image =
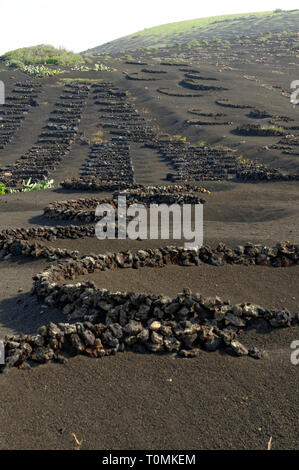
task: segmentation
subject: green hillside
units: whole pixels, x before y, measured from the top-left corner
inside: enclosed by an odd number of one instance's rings
[[[287,11],[278,11],[256,13],[238,14],[195,19],[158,26],[144,30],[91,49],[87,52],[96,53],[110,53],[124,51],[130,51],[146,47],[163,47],[177,43],[186,43],[192,41],[210,40],[214,38],[229,39],[235,36],[252,35],[269,32],[274,33],[282,31],[299,31],[299,10]]]

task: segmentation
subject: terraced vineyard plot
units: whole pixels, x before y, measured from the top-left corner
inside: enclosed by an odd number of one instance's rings
[[[148,146],[157,150],[165,160],[169,161],[176,173],[169,173],[168,179],[172,181],[185,181],[222,180],[232,179],[249,180],[269,180],[292,179],[292,176],[284,176],[277,170],[268,168],[262,165],[256,164],[252,161],[245,161],[242,157],[235,154],[230,148],[220,147],[213,148],[208,146],[196,147],[189,145],[184,142],[176,141],[159,140],[152,144],[148,144]]]
[[[0,107],[0,150],[5,148],[11,141],[21,126],[24,120],[32,107],[38,106],[37,98],[40,92],[41,84],[36,82],[25,81],[16,83],[11,95],[6,97],[6,103]]]
[[[80,122],[85,101],[89,91],[88,86],[72,84],[66,84],[53,112],[47,123],[34,146],[17,160],[14,164],[8,165],[0,169],[0,173],[1,181],[10,187],[18,188],[23,180],[30,178],[35,182],[47,178],[63,160],[70,150],[78,131],[78,126]]]

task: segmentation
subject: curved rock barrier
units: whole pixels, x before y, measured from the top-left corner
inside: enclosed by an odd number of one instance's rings
[[[184,123],[189,126],[195,125],[196,126],[205,126],[222,125],[231,125],[234,123],[231,121],[213,121],[195,120],[185,120]]]
[[[129,60],[125,62],[125,64],[132,65],[139,65],[145,66],[149,65],[145,62],[139,61]]]
[[[250,356],[256,359],[263,358],[263,352],[255,347],[248,348],[238,341],[238,331],[243,329],[261,320],[266,321],[270,328],[290,327],[299,323],[299,313],[293,315],[286,309],[269,311],[258,305],[250,303],[232,305],[219,299],[204,298],[199,294],[193,294],[187,288],[173,300],[163,296],[126,294],[112,294],[108,291],[94,289],[91,283],[86,283],[85,288],[89,294],[85,296],[86,302],[97,302],[102,311],[97,318],[85,322],[51,324],[39,328],[36,335],[10,336],[4,341],[5,351],[5,365],[0,366],[0,372],[7,372],[12,367],[23,369],[29,369],[34,365],[55,361],[61,363],[67,362],[67,358],[81,354],[92,357],[104,357],[128,350],[139,352],[177,354],[182,357],[196,357],[201,353],[201,349],[211,352],[221,349],[236,356]]]
[[[215,250],[207,246],[200,247],[202,248],[189,250],[183,247],[169,246],[163,247],[159,249],[153,249],[139,250],[134,253],[130,250],[123,252],[95,255],[84,256],[79,260],[64,263],[50,268],[45,272],[40,274],[35,277],[35,286],[34,290],[40,298],[44,298],[51,294],[51,298],[55,305],[58,298],[55,292],[60,289],[58,283],[55,287],[53,283],[73,279],[77,276],[109,269],[113,269],[132,268],[137,269],[143,267],[162,267],[168,265],[191,266],[199,266],[204,263],[216,266],[222,266],[226,264],[251,265],[259,265],[277,267],[285,267],[294,266],[299,264],[299,245],[292,244],[288,242],[279,243],[274,247],[269,247],[262,245],[255,245],[250,243],[230,249],[221,242]]]
[[[83,318],[82,322],[51,324],[47,326],[41,326],[35,335],[16,335],[5,338],[5,365],[0,366],[1,372],[6,372],[12,367],[23,369],[29,369],[33,366],[51,361],[64,362],[70,357],[81,354],[93,357],[109,356],[128,349],[132,349],[139,352],[164,353],[174,353],[184,357],[194,357],[199,355],[202,349],[210,352],[222,349],[236,356],[250,356],[257,359],[263,357],[263,352],[254,347],[248,348],[238,341],[238,332],[260,321],[267,322],[269,328],[289,327],[299,324],[299,313],[292,314],[286,309],[276,310],[268,310],[258,305],[246,302],[233,305],[218,298],[206,298],[187,289],[173,298],[161,295],[113,292],[98,288],[90,281],[68,285],[62,283],[77,276],[101,270],[147,266],[161,266],[172,263],[185,266],[198,265],[201,261],[219,265],[221,259],[231,263],[258,264],[268,264],[274,266],[287,266],[298,264],[299,256],[299,246],[284,242],[270,248],[260,245],[247,244],[231,250],[221,243],[215,251],[206,246],[197,251],[174,247],[168,247],[157,250],[140,250],[134,254],[125,252],[103,255],[90,255],[78,260],[65,259],[58,264],[35,276],[32,293],[49,306],[61,308],[70,319]]]
[[[254,109],[250,111],[250,112],[247,116],[254,119],[260,119],[271,118],[272,116],[270,113],[265,110]]]
[[[193,108],[195,109],[190,109],[189,108],[188,113],[200,116],[207,117],[215,117],[213,118],[224,117],[228,115],[224,113],[213,113],[211,112],[207,113],[203,112],[199,109],[197,109]]]
[[[142,69],[141,72],[151,74],[166,74],[169,72],[162,70],[158,70],[146,69]]]
[[[81,226],[73,225],[66,226],[57,226],[53,227],[41,226],[25,228],[21,228],[5,229],[0,232],[0,244],[2,241],[17,240],[21,240],[26,241],[36,239],[48,241],[52,241],[58,239],[70,239],[86,237],[91,235],[93,231],[90,225]]]
[[[158,93],[163,94],[168,96],[183,97],[202,97],[202,95],[201,94],[189,93],[182,93],[178,91],[173,91],[167,88],[160,88],[156,90]]]
[[[281,128],[274,126],[263,127],[258,124],[244,124],[240,126],[238,126],[235,130],[235,131],[238,135],[253,136],[281,136],[285,135],[285,131]]]
[[[184,74],[187,79],[196,80],[216,81],[219,81],[219,79],[212,77],[204,77],[200,75],[192,73],[186,73]]]
[[[216,100],[215,103],[219,105],[219,106],[231,108],[248,109],[254,108],[252,107],[254,106],[247,105],[243,105],[235,103],[230,102],[228,99],[222,99],[220,100]]]
[[[142,76],[138,73],[132,73],[130,74],[126,74],[126,78],[127,80],[144,81],[157,81],[158,79],[159,78],[147,77]]]
[[[120,181],[99,181],[95,179],[83,178],[74,178],[65,180],[59,184],[64,188],[72,190],[93,191],[114,191],[118,189],[123,189],[132,187],[132,184],[126,182]]]
[[[180,70],[180,71],[193,74],[196,74],[196,76],[199,76],[197,75],[202,73],[199,70],[187,68],[182,68],[178,70]]]
[[[106,198],[102,199],[94,198],[81,198],[73,200],[55,201],[46,206],[44,210],[44,216],[51,218],[63,220],[79,220],[87,223],[91,223],[97,220],[95,212],[98,205],[103,204],[111,204],[117,210],[119,196],[125,196],[127,205],[138,204],[142,204],[147,207],[153,204],[203,204],[207,201],[194,192],[201,193],[210,194],[210,192],[204,188],[198,187],[193,187],[188,185],[184,186],[150,186],[146,187],[141,185],[141,188],[128,189],[115,193],[112,198]]]
[[[190,183],[184,184],[179,184],[164,186],[149,186],[142,184],[136,183],[132,184],[121,182],[112,182],[106,181],[100,182],[92,180],[91,181],[83,178],[71,178],[73,179],[65,180],[59,184],[66,189],[76,190],[105,191],[126,190],[135,192],[137,191],[146,192],[147,190],[151,191],[166,192],[170,193],[177,192],[191,192],[191,193],[195,192],[210,193],[206,189],[202,187],[195,184]]]
[[[95,228],[90,225],[83,225],[81,226],[73,225],[65,226],[46,227],[42,226],[26,228],[18,228],[2,230],[0,233],[0,259],[8,259],[14,256],[23,256],[35,258],[44,258],[53,261],[63,258],[71,258],[75,259],[79,258],[79,252],[66,249],[55,248],[44,245],[41,241],[53,241],[57,239],[75,239],[95,236]]]
[[[15,256],[22,256],[29,257],[37,259],[42,257],[51,261],[55,261],[62,258],[77,259],[79,256],[79,252],[66,249],[56,248],[46,246],[38,242],[32,242],[20,239],[9,238],[6,240],[0,240],[0,259],[8,259]]]
[[[160,65],[163,66],[170,66],[185,67],[189,67],[189,64],[183,63],[170,62],[164,61],[165,62],[160,62]]]
[[[178,83],[180,84],[179,85],[185,88],[202,91],[227,91],[228,89],[224,87],[215,86],[209,85],[205,85],[196,83],[193,79],[184,79]]]

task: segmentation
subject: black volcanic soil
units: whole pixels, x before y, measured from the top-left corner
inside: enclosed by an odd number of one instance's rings
[[[73,449],[72,432],[82,441],[84,449],[265,449],[272,435],[274,449],[298,449],[298,367],[290,363],[291,342],[299,338],[299,328],[273,331],[255,330],[247,332],[241,340],[246,344],[254,344],[266,350],[266,356],[258,361],[248,358],[236,358],[220,353],[203,353],[196,359],[180,359],[168,356],[126,353],[103,359],[73,358],[64,365],[48,364],[29,371],[13,370],[0,378],[0,449]],[[296,69],[292,57],[277,59],[275,65],[256,62],[236,64],[231,69],[220,68],[214,60],[193,61],[189,69],[198,68],[203,76],[220,79],[199,83],[227,87],[228,91],[203,91],[200,98],[171,97],[157,93],[157,88],[177,89],[184,75],[180,67],[161,66],[157,58],[148,57],[148,69],[165,70],[166,74],[154,74],[158,81],[142,82],[126,79],[122,72],[140,73],[144,66],[125,64],[124,60],[110,60],[117,72],[103,73],[99,76],[129,91],[134,104],[150,125],[159,126],[162,132],[186,136],[193,144],[204,140],[210,144],[229,145],[248,158],[291,172],[299,172],[299,157],[283,155],[280,150],[265,150],[279,139],[271,137],[240,137],[230,132],[235,126],[185,126],[185,120],[198,118],[187,111],[194,107],[204,113],[227,113],[225,119],[237,125],[256,122],[247,117],[248,109],[219,107],[214,101],[225,98],[232,102],[251,105],[275,114],[286,115],[298,122],[298,113],[277,89],[268,90],[255,81],[245,79],[244,74],[258,76],[263,83],[282,86],[288,89]],[[204,208],[204,242],[215,246],[221,240],[231,247],[248,241],[270,245],[286,240],[298,243],[299,215],[299,183],[267,183],[203,182],[204,186],[212,191]],[[95,276],[97,284],[110,289],[162,292],[172,296],[187,285],[207,295],[217,295],[235,302],[252,301],[267,307],[287,307],[292,311],[298,311],[298,267],[284,269],[261,267],[203,266],[199,268],[174,268],[131,270],[101,273]],[[12,258],[0,261],[0,337],[16,332],[34,332],[41,324],[66,320],[61,312],[42,307],[30,294],[34,274],[44,269],[49,263],[43,260]],[[0,228],[57,224],[43,216],[43,209],[49,202],[93,195],[98,197],[108,195],[58,189],[59,181],[71,176],[78,176],[80,168],[86,159],[88,148],[75,143],[69,155],[53,175],[56,190],[0,196]],[[43,104],[27,116],[22,127],[12,142],[0,154],[1,165],[13,162],[32,145],[49,115],[61,90],[61,77],[99,78],[97,73],[70,72],[44,81]],[[133,143],[133,162],[138,183],[162,184],[170,167],[157,154]],[[79,240],[55,240],[49,245],[80,250],[81,254],[161,246],[169,243],[162,241],[100,241],[90,238]],[[89,139],[96,132],[99,117],[90,99],[79,127]],[[25,78],[20,72],[0,70],[0,79],[6,81],[9,93],[13,82]],[[272,74],[274,68],[282,71],[282,75]]]

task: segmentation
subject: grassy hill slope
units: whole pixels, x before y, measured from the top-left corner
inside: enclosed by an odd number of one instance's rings
[[[124,51],[130,51],[146,47],[162,47],[176,43],[187,43],[193,41],[209,40],[215,38],[228,39],[240,35],[240,36],[256,34],[273,33],[281,31],[299,31],[299,10],[291,11],[278,11],[218,16],[195,19],[158,26],[144,30],[91,49],[87,52],[96,53],[110,53]]]

